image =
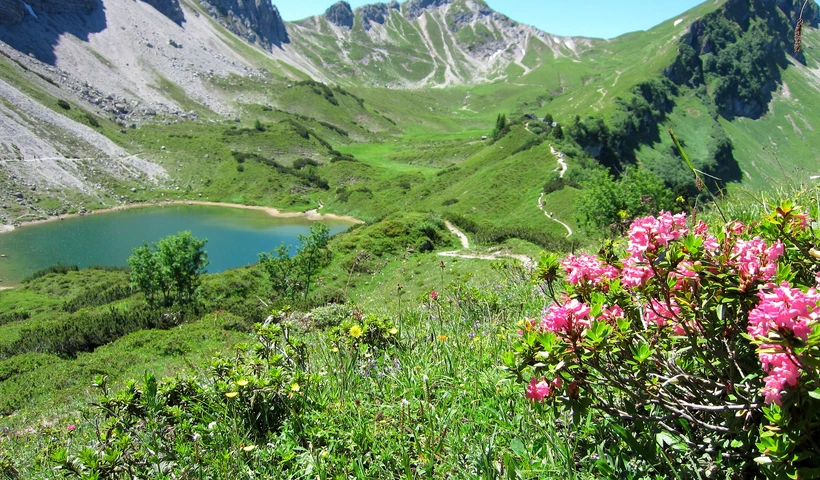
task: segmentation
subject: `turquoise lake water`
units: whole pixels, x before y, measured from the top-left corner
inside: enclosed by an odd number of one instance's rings
[[[13,286],[32,273],[56,264],[86,267],[91,265],[124,266],[133,249],[146,241],[150,243],[180,231],[190,230],[195,237],[208,239],[205,246],[210,262],[207,271],[213,273],[258,262],[258,253],[269,251],[282,244],[298,245],[298,234],[307,235],[313,222],[303,218],[275,218],[262,211],[223,207],[191,205],[172,205],[160,207],[148,207],[87,215],[83,217],[23,226],[11,232],[0,234],[0,266],[0,286]],[[322,221],[328,225],[332,235],[341,232],[352,226],[347,221]]]

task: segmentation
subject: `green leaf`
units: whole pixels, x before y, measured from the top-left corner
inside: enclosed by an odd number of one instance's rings
[[[510,444],[510,449],[516,454],[523,457],[526,456],[527,452],[526,448],[522,441],[518,438],[514,438]]]
[[[739,448],[743,446],[743,442],[739,440],[732,440],[730,444],[732,448]]]
[[[820,388],[819,388],[812,391],[808,392],[808,395],[812,398],[820,400]]]

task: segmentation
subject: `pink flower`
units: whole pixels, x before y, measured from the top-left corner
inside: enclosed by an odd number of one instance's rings
[[[618,271],[615,267],[603,264],[596,256],[590,255],[581,255],[577,257],[571,254],[561,262],[562,267],[566,273],[568,282],[576,285],[584,282],[588,282],[594,285],[600,284],[608,280],[612,280],[618,276]]]
[[[614,323],[619,319],[623,319],[625,315],[623,310],[619,305],[615,305],[609,308],[604,307],[601,312],[599,316],[598,320],[604,321],[608,323]]]
[[[70,432],[72,432],[76,430],[76,426],[74,424],[70,424],[67,426],[67,430]]]
[[[569,336],[579,335],[583,329],[590,327],[590,307],[574,299],[566,301],[562,307],[554,303],[549,308],[540,325],[543,330],[551,332],[563,334]]]
[[[431,291],[430,294],[430,299],[432,300],[436,300],[438,296],[438,293],[434,291]]]
[[[786,281],[781,286],[775,288],[769,293],[762,291],[758,294],[761,300],[757,307],[749,313],[747,330],[749,334],[755,337],[768,337],[771,330],[779,332],[791,332],[797,337],[806,341],[813,325],[820,317],[820,295],[815,288],[811,288],[805,293],[798,289],[791,287]]]
[[[644,306],[644,325],[648,327],[653,324],[659,327],[664,327],[671,323],[676,322],[680,309],[674,299],[670,299],[669,305],[671,306],[671,312],[665,302],[658,301],[657,299],[652,299],[650,304]]]
[[[621,273],[621,281],[624,286],[633,288],[642,286],[653,276],[653,272],[650,266],[642,262],[636,257],[630,257],[624,260],[624,267]]]
[[[698,273],[694,271],[694,265],[691,261],[683,260],[677,266],[670,274],[671,278],[678,279],[673,289],[680,290],[685,286],[687,280],[691,280],[698,284],[699,277]]]
[[[725,230],[727,233],[731,233],[735,235],[739,235],[747,231],[747,226],[741,222],[737,221],[733,221],[726,225]]]
[[[540,381],[534,376],[526,387],[526,391],[525,398],[535,401],[542,401],[551,395],[551,387],[543,376]]]
[[[820,272],[818,272],[815,278],[816,282],[818,288],[820,288]]]
[[[793,387],[798,384],[798,380],[801,375],[800,367],[789,355],[781,350],[774,353],[760,353],[759,357],[764,370],[768,374],[764,379],[765,387],[760,391],[765,397],[766,403],[775,403],[782,406],[781,393],[787,385]],[[779,349],[778,345],[762,345],[761,349]]]
[[[780,239],[770,247],[758,237],[748,240],[738,239],[732,249],[730,263],[737,268],[742,281],[741,289],[758,280],[767,281],[776,275],[777,261],[784,251],[784,247]]]
[[[662,212],[656,217],[650,216],[634,220],[630,226],[628,251],[630,255],[642,258],[645,252],[653,252],[662,247],[666,247],[670,241],[678,240],[687,234],[686,217],[684,213],[673,215],[668,212]]]

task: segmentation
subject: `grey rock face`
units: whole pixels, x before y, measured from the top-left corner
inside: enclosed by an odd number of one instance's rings
[[[421,16],[425,9],[431,7],[435,7],[453,3],[454,0],[409,0],[405,3],[407,16],[411,18]]]
[[[272,45],[280,46],[285,43],[290,43],[286,27],[276,7],[268,0],[202,0],[201,2],[211,16],[227,29],[253,43],[258,43],[269,49]]]
[[[179,0],[142,0],[146,3],[154,7],[158,11],[176,23],[181,24],[184,20],[184,14],[179,4]]]
[[[9,25],[19,23],[28,14],[21,0],[0,0],[0,24]]]
[[[389,17],[391,10],[400,10],[400,6],[396,0],[394,0],[388,4],[382,3],[372,4],[361,7],[360,12],[363,26],[367,31],[371,28],[373,23],[384,24],[387,18]]]
[[[349,4],[345,1],[339,1],[328,8],[324,14],[328,21],[338,26],[343,27],[352,28],[354,21],[354,14]]]

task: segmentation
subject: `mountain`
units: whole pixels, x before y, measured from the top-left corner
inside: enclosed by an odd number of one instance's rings
[[[323,14],[290,24],[293,40],[292,45],[282,51],[273,51],[274,55],[303,67],[325,81],[348,84],[366,84],[399,88],[441,87],[482,83],[498,80],[511,80],[530,71],[547,60],[563,57],[576,59],[595,42],[591,40],[558,37],[517,22],[492,10],[481,0],[410,0],[402,4],[395,2],[370,5],[353,10],[343,1],[334,4]]]
[[[5,221],[135,201],[188,198],[271,204],[294,209],[315,207],[320,200],[327,208],[373,220],[398,209],[420,208],[452,212],[503,225],[536,227],[559,234],[563,229],[537,208],[539,194],[556,163],[552,147],[558,145],[570,158],[567,187],[556,194],[569,203],[565,215],[573,216],[571,202],[589,169],[603,164],[617,177],[630,168],[646,169],[685,198],[699,195],[691,173],[674,151],[665,130],[672,127],[684,141],[696,167],[721,179],[720,186],[766,186],[776,170],[788,176],[813,166],[818,145],[810,133],[820,115],[814,100],[818,86],[817,9],[813,1],[805,12],[804,52],[795,55],[791,44],[802,0],[728,0],[707,2],[646,32],[635,32],[610,40],[558,37],[505,17],[479,0],[413,0],[369,5],[355,9],[340,1],[323,13],[295,22],[284,22],[275,6],[264,0],[70,0],[0,0],[0,88],[6,101],[0,109],[0,154],[4,158],[0,179],[0,199],[8,207],[0,216]],[[501,111],[513,122],[501,142],[482,142]],[[568,135],[560,145],[540,120],[549,114]],[[317,164],[309,171],[289,167],[307,159]]]

